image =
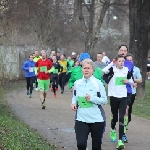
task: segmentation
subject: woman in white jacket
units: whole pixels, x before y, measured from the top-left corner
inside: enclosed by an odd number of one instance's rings
[[[102,82],[94,77],[93,75],[94,69],[94,64],[92,60],[90,59],[85,59],[82,63],[83,78],[76,81],[74,85],[74,89],[72,101],[72,109],[77,112],[76,113],[75,131],[76,135],[77,143],[78,150],[86,150],[87,141],[89,133],[91,132],[92,142],[92,150],[101,150],[101,139],[102,137],[105,124],[104,125],[105,119],[105,114],[103,109],[101,105],[107,104],[107,101],[106,92]]]

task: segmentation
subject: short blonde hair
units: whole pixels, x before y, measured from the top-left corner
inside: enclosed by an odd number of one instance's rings
[[[87,58],[82,61],[82,66],[84,66],[86,64],[90,64],[92,66],[93,70],[95,70],[95,66],[93,61],[89,58]]]

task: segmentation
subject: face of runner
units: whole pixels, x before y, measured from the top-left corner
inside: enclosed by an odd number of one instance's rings
[[[128,56],[127,58],[126,56],[126,60],[133,62],[133,60],[132,56]]]
[[[98,62],[102,62],[103,56],[102,54],[97,54],[97,60]]]
[[[35,52],[35,56],[39,56],[39,54],[37,50]]]
[[[124,65],[124,58],[120,57],[122,58],[118,58],[116,61],[116,64],[117,68],[121,69]]]
[[[92,65],[88,63],[84,63],[82,67],[82,71],[85,78],[87,78],[91,77],[94,71]]]
[[[42,56],[42,59],[46,59],[46,52],[44,51],[41,52]]]
[[[55,61],[57,60],[55,55],[53,56],[52,57],[53,62],[57,62]]]
[[[29,57],[30,61],[33,61],[33,55],[30,55]]]
[[[57,52],[57,56],[60,57],[60,52]]]
[[[52,56],[55,55],[55,51],[51,51],[51,54]]]
[[[149,63],[150,61],[150,56],[148,59]]]
[[[121,47],[118,52],[119,56],[120,55],[126,56],[127,54],[127,50],[126,46],[121,46]]]
[[[60,58],[62,60],[64,60],[64,55],[61,55]]]
[[[76,61],[75,64],[75,66],[79,66],[79,61]]]
[[[69,55],[68,60],[71,60],[71,57]]]

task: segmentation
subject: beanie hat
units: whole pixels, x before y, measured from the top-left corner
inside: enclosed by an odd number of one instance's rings
[[[87,53],[85,52],[81,54],[79,60],[82,61],[87,58],[90,58],[90,55]]]

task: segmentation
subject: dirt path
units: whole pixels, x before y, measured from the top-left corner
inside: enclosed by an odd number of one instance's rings
[[[57,97],[56,99],[53,99],[52,94],[51,92],[48,92],[48,96],[46,100],[46,109],[44,110],[41,109],[41,104],[39,100],[39,93],[34,91],[33,94],[33,98],[29,99],[25,92],[25,88],[22,88],[22,89],[8,93],[6,97],[9,105],[14,114],[22,120],[32,128],[37,129],[39,133],[47,139],[47,140],[56,145],[61,149],[72,150],[76,150],[76,143],[75,134],[73,130],[74,124],[74,118],[75,112],[72,111],[70,106],[72,93],[66,88],[66,90],[63,95],[58,92]],[[133,115],[133,120],[130,124],[129,126],[129,130],[127,132],[129,143],[127,143],[125,149],[128,150],[150,150],[149,142],[150,134],[150,121],[134,116]],[[107,125],[105,134],[103,139],[103,143],[102,146],[103,150],[115,150],[116,148],[116,144],[112,143],[109,142],[110,121],[109,122],[110,114],[110,108],[107,104],[107,106],[104,106],[107,118]],[[91,139],[89,135],[88,146],[89,150],[91,150]]]

